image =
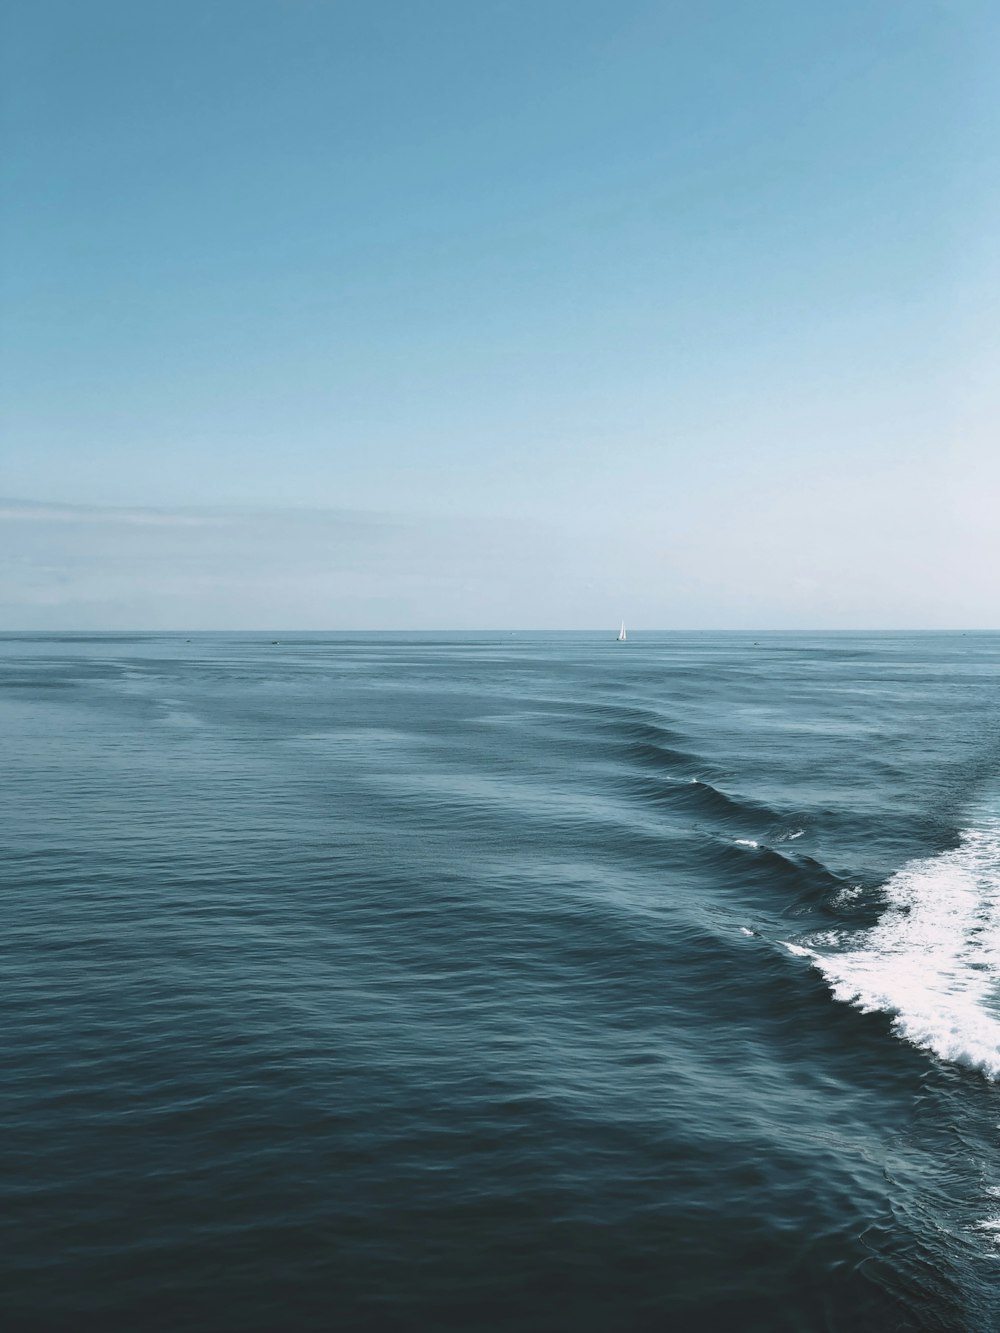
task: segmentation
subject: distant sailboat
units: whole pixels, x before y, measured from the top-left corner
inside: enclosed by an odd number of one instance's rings
[[[617,636],[617,641],[622,642],[626,641],[627,637],[625,624],[622,620],[619,632]]]

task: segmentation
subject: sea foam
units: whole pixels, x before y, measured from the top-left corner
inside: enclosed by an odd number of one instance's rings
[[[916,1046],[1000,1080],[1000,820],[964,832],[957,847],[937,856],[914,861],[901,868],[882,886],[887,908],[876,925],[861,935],[840,935],[831,951],[829,934],[785,946],[794,954],[807,957],[824,976],[835,998],[867,1012],[883,1011],[891,1015],[896,1033]]]

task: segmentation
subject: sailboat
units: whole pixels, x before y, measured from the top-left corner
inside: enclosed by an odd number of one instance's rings
[[[624,642],[627,638],[626,629],[624,621],[622,621],[617,637],[617,642]]]

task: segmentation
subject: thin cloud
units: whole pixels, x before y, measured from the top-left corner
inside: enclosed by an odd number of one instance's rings
[[[78,505],[57,505],[5,499],[0,501],[0,520],[20,522],[39,522],[68,524],[89,523],[107,524],[114,523],[138,526],[200,527],[226,525],[233,521],[232,516],[210,511],[170,510],[151,508],[105,507]]]

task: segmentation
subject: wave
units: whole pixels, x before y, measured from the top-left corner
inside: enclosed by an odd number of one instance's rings
[[[692,751],[686,743],[687,738],[681,733],[657,721],[637,717],[613,727],[615,739],[622,744],[627,757],[637,764],[656,769],[683,767],[688,770],[707,767],[705,757]],[[602,730],[609,730],[610,724],[605,722],[598,724]]]
[[[828,949],[826,939],[814,938],[784,945],[791,953],[805,957],[822,973],[835,998],[865,1011],[890,1014],[896,1035],[944,1060],[978,1070],[991,1079],[1000,1081],[1000,820],[992,820],[980,827],[963,831],[957,847],[936,856],[913,861],[896,872],[882,887],[886,909],[875,926],[860,935],[836,936]]]
[[[990,1215],[975,1224],[975,1229],[989,1235],[994,1245],[1000,1247],[1000,1214],[997,1210],[1000,1205],[1000,1187],[992,1186],[986,1188],[985,1192],[987,1197],[991,1200],[991,1210]]]
[[[641,784],[643,795],[651,801],[694,813],[705,818],[736,825],[748,826],[754,831],[781,823],[782,815],[765,805],[750,798],[731,795],[712,783],[698,778],[691,778],[686,781],[675,780],[671,782]]]
[[[853,886],[839,874],[814,857],[780,850],[759,839],[735,838],[729,843],[716,845],[713,852],[714,862],[729,883],[753,884],[756,895],[767,892],[767,900],[759,900],[761,907],[785,917],[792,915],[819,914],[840,921],[853,907]]]

